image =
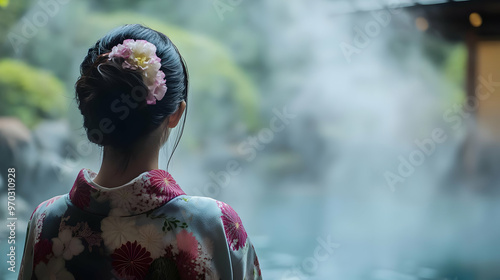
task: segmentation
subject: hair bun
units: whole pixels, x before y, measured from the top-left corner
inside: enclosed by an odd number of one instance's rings
[[[183,60],[177,49],[166,35],[138,24],[120,26],[113,30],[97,41],[95,45],[90,48],[80,67],[80,76],[75,86],[77,103],[82,115],[88,139],[92,142],[102,146],[111,146],[119,148],[126,152],[130,152],[130,148],[142,137],[159,127],[170,115],[176,111],[182,101],[187,101],[188,77],[187,70]],[[165,94],[151,105],[147,105],[148,88],[143,80],[143,73],[123,66],[124,58],[120,57],[114,57],[110,60],[109,55],[114,47],[123,43],[125,39],[148,41],[156,47],[155,53],[161,65],[160,69],[165,75]]]
[[[133,70],[127,69],[122,69],[120,61],[110,60],[107,54],[99,55],[96,60],[86,73],[82,74],[76,84],[76,92],[79,102],[78,106],[84,118],[84,125],[87,130],[87,134],[90,141],[102,146],[111,145],[119,147],[126,147],[135,141],[146,132],[147,115],[145,95],[147,88],[144,83],[140,74]]]

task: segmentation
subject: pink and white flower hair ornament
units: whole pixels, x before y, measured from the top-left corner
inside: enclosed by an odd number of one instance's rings
[[[148,105],[155,104],[163,98],[167,90],[165,76],[164,72],[160,70],[161,66],[161,59],[156,54],[156,46],[153,44],[145,40],[141,40],[125,39],[123,43],[113,47],[111,52],[109,54],[109,59],[118,58],[123,58],[124,60],[121,66],[125,69],[130,69],[135,70],[140,69],[145,84],[148,88],[148,93],[146,100]]]

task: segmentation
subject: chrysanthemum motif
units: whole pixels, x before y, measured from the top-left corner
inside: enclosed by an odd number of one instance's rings
[[[108,214],[108,216],[112,216],[119,217],[126,216],[130,214],[130,212],[122,208],[112,208]]]
[[[198,256],[198,242],[194,236],[192,232],[188,232],[187,230],[183,229],[176,236],[178,249],[191,256],[192,256],[192,259],[196,259]]]
[[[134,219],[125,218],[114,216],[109,216],[101,221],[101,229],[102,233],[101,236],[105,244],[109,249],[113,250],[119,247],[129,241],[136,240],[137,236],[137,231]]]
[[[149,92],[148,96],[146,98],[147,104],[154,104],[163,98],[167,90],[164,72],[160,70],[161,66],[161,59],[156,54],[156,46],[148,41],[142,40],[137,40],[127,39],[113,48],[109,55],[109,59],[116,58],[123,58],[124,60],[121,66],[125,69],[140,70],[142,74],[144,82],[148,88]]]
[[[184,251],[179,251],[179,254],[175,257],[176,259],[177,268],[182,278],[180,279],[201,279],[197,277],[203,276],[197,272],[197,268],[196,259],[190,254]]]
[[[137,240],[141,246],[145,247],[151,254],[151,258],[155,259],[163,255],[165,251],[163,241],[163,234],[158,230],[154,224],[149,224],[139,227],[138,232],[138,238]]]
[[[192,232],[182,229],[176,234],[167,234],[164,239],[165,244],[168,244],[165,248],[165,254],[159,259],[164,266],[163,270],[171,275],[179,275],[179,278],[171,278],[174,279],[220,279],[206,276],[211,274],[211,258],[205,251]],[[176,264],[173,267],[172,264]],[[159,262],[156,267],[160,264]]]
[[[241,219],[231,206],[223,202],[217,201],[217,204],[221,210],[222,214],[221,218],[223,223],[227,241],[231,246],[232,250],[236,251],[245,246],[247,238],[247,234],[243,226]]]
[[[158,196],[166,196],[166,199],[169,200],[174,197],[178,196],[180,194],[184,194],[177,183],[169,173],[163,170],[157,169],[158,170],[153,170],[149,172],[150,179],[149,180],[151,186],[148,190],[149,193],[154,194]]]
[[[135,241],[134,243],[128,242],[119,248],[115,250],[111,256],[112,258],[112,265],[120,277],[125,277],[127,278],[131,276],[132,279],[143,279],[147,272],[153,260],[151,257],[149,252]]]
[[[123,189],[117,189],[112,191],[108,194],[110,198],[111,206],[113,208],[119,208],[125,210],[126,212],[130,212],[132,208],[133,208],[137,198],[136,194],[135,194],[129,189],[125,189],[121,188]]]
[[[108,188],[97,185],[93,181],[97,174],[89,169],[82,169],[79,174],[70,195],[70,199],[75,205],[88,211],[110,216],[128,216],[143,213],[159,207],[177,196],[185,194],[172,177],[172,176],[165,171],[159,170],[152,170],[143,173],[128,183],[115,188]],[[38,212],[41,212],[39,208]]]

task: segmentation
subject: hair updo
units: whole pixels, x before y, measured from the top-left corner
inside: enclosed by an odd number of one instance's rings
[[[142,137],[148,134],[160,126],[166,118],[176,111],[183,99],[187,103],[188,77],[187,68],[184,61],[177,48],[166,35],[138,24],[120,26],[113,30],[97,41],[95,45],[90,48],[80,67],[80,76],[75,86],[77,103],[82,115],[88,139],[92,142],[102,146],[111,146],[126,151],[130,148]],[[125,69],[117,61],[108,59],[108,55],[113,47],[123,43],[124,39],[145,40],[155,45],[157,49],[156,54],[161,60],[161,70],[165,73],[167,91],[162,99],[151,105],[146,104],[147,87],[144,83],[141,75],[137,70]]]

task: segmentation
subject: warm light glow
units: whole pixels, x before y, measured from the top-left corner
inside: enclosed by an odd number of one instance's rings
[[[416,17],[416,22],[415,22],[417,29],[421,31],[425,31],[429,28],[429,24],[427,20],[428,19],[426,19],[422,17],[418,17],[417,19]]]
[[[470,22],[472,26],[476,27],[480,27],[482,25],[483,21],[481,15],[477,13],[471,13],[469,17]]]

